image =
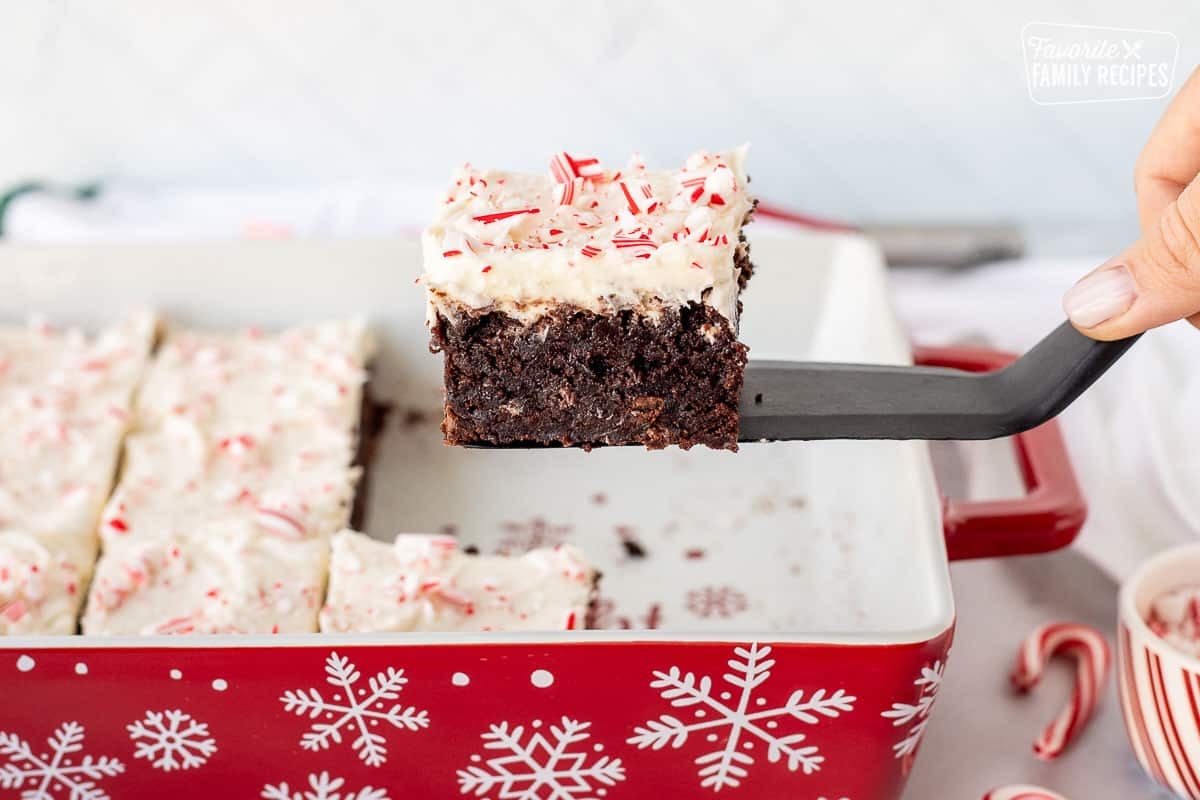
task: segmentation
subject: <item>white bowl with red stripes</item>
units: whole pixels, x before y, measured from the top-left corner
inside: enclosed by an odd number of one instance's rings
[[[1172,590],[1200,583],[1200,545],[1188,545],[1159,554],[1141,567],[1122,586],[1119,599],[1119,691],[1125,723],[1135,755],[1148,774],[1179,797],[1200,800],[1200,660],[1177,649],[1153,632],[1146,622],[1152,603],[1161,595]]]

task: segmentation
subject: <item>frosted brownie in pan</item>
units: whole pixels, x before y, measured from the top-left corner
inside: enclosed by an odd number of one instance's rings
[[[567,545],[536,549],[519,556],[489,556],[464,553],[453,536],[401,534],[391,544],[348,530],[333,536],[328,594],[320,616],[321,632],[570,630],[584,628],[594,601],[598,574],[580,551]]]
[[[84,633],[281,632],[314,631],[327,569],[329,536],[349,523],[362,469],[352,464],[360,450],[360,418],[373,343],[362,321],[353,320],[297,327],[272,335],[254,329],[228,334],[184,330],[172,332],[164,342],[137,397],[135,433],[128,438],[121,481],[105,509],[100,528],[104,549],[84,621]]]
[[[191,532],[125,542],[106,550],[97,567],[82,624],[83,633],[109,635],[283,633],[315,632],[327,570],[328,542],[324,537],[292,542],[264,535],[249,522],[238,525],[196,525]]]
[[[696,153],[679,170],[651,171],[636,157],[623,170],[606,170],[595,160],[556,154],[547,176],[461,167],[423,238],[424,281],[433,349],[444,353],[445,409],[443,428],[447,444],[528,443],[582,445],[641,443],[650,448],[697,445],[735,450],[746,349],[737,339],[741,291],[752,269],[742,228],[754,210],[743,166],[744,148],[721,154]]]
[[[132,396],[145,368],[158,323],[152,314],[138,313],[90,338],[77,330],[58,330],[40,322],[24,327],[0,327],[0,634],[73,634],[78,612],[97,556],[96,523],[115,476],[123,436],[129,425]]]
[[[296,540],[331,534],[348,524],[361,469],[352,465],[358,452],[359,420],[372,345],[364,324],[357,320],[300,327],[270,335],[252,329],[234,335],[180,330],[167,336],[137,397],[135,432],[129,437],[121,480],[105,510],[100,533],[105,544],[191,532],[191,527],[250,522],[267,535]]]

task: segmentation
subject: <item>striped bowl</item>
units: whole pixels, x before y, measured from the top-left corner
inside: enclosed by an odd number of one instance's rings
[[[1151,631],[1145,621],[1153,600],[1162,593],[1184,586],[1200,583],[1200,545],[1188,545],[1162,553],[1145,564],[1122,585],[1119,600],[1119,691],[1125,724],[1136,757],[1148,774],[1181,798],[1200,800],[1200,660],[1178,651]]]

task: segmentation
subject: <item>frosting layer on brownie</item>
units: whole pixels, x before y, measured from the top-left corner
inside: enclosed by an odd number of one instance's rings
[[[372,343],[362,320],[351,320],[300,327],[269,335],[253,329],[234,335],[184,331],[171,335],[162,347],[139,394],[137,408],[138,431],[127,441],[122,479],[106,507],[100,529],[105,546],[127,540],[189,534],[197,528],[220,529],[247,523],[264,535],[290,541],[327,536],[347,525],[360,470],[353,466],[363,388]]]
[[[32,534],[94,539],[97,518],[113,481],[122,438],[129,426],[133,393],[144,372],[158,321],[151,314],[141,312],[89,339],[77,330],[59,331],[41,323],[19,328],[0,328],[0,530],[21,530]]]
[[[192,534],[124,542],[107,550],[97,566],[82,624],[84,635],[130,635],[216,633],[298,633],[315,631],[327,566],[328,539],[283,543],[261,535],[249,525],[237,527],[195,528]]]
[[[746,147],[720,154],[695,153],[680,170],[648,170],[636,155],[623,170],[605,170],[594,160],[556,153],[547,176],[460,167],[432,225],[423,233],[424,278],[432,315],[456,316],[464,310],[498,310],[528,322],[563,304],[603,314],[650,304],[674,306],[706,302],[736,325],[739,273],[735,257],[741,228],[753,208],[743,164]]]
[[[516,557],[463,554],[454,537],[403,533],[389,544],[352,531],[342,531],[333,537],[328,595],[320,616],[321,632],[372,631],[459,631],[558,630],[583,628],[595,581],[596,572],[579,551],[569,546],[537,549]]]
[[[0,635],[33,634],[71,634],[75,632],[78,613],[95,561],[96,549],[94,542],[81,537],[41,536],[10,529],[0,531]]]

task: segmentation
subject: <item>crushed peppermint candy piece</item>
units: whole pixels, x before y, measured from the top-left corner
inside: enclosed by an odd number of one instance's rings
[[[1194,657],[1200,657],[1200,585],[1178,588],[1160,595],[1153,601],[1146,622],[1153,632],[1179,651]]]
[[[555,182],[562,184],[570,182],[574,179],[599,177],[603,174],[603,170],[597,158],[575,158],[565,152],[560,152],[553,155],[550,162],[550,173]]]
[[[486,225],[520,215],[541,213],[539,208],[525,208],[512,210],[492,212],[474,216],[471,218]]]

